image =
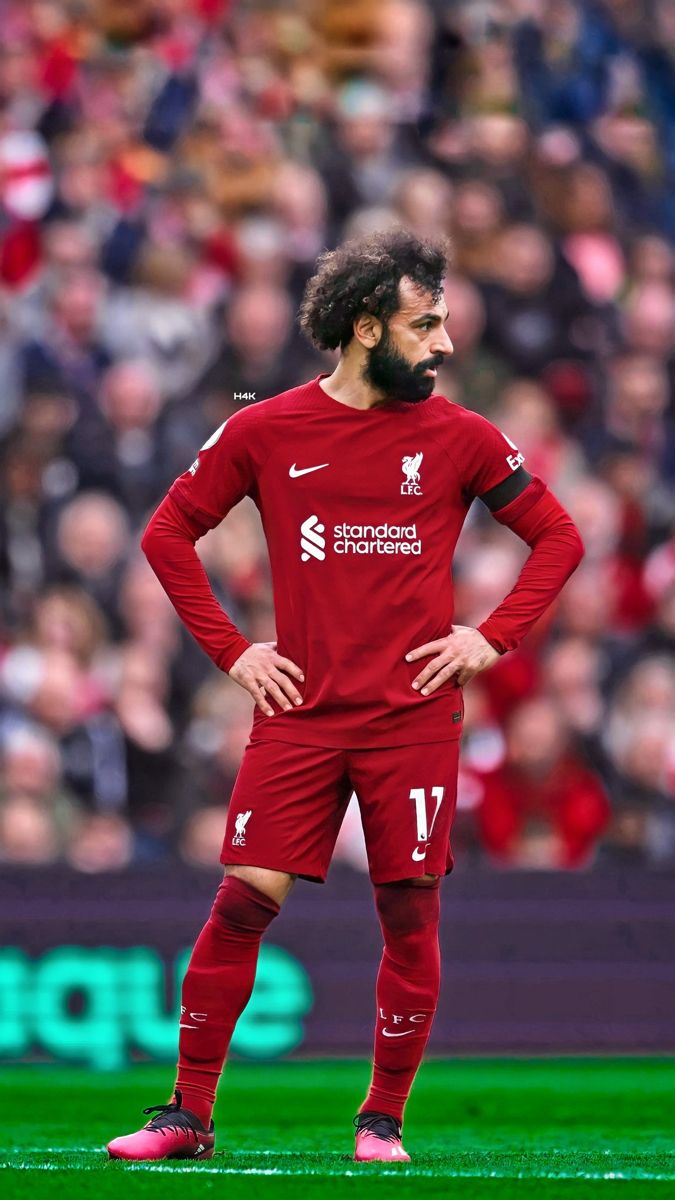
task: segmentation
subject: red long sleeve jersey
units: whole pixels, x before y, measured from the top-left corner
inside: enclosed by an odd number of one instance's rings
[[[579,540],[572,522],[540,481],[529,476],[515,447],[489,421],[436,395],[415,405],[396,401],[376,409],[357,410],[332,399],[320,385],[320,378],[236,413],[207,441],[196,461],[175,483],[145,533],[144,549],[178,611],[202,645],[223,670],[228,670],[248,644],[213,600],[192,543],[248,494],[260,510],[271,562],[279,653],[293,660],[305,674],[302,706],[268,717],[255,708],[252,736],[330,747],[361,748],[452,740],[460,735],[463,710],[461,690],[450,680],[426,698],[410,687],[423,663],[406,663],[405,654],[416,646],[448,635],[453,621],[452,555],[470,504],[477,496],[534,547],[513,592],[480,629],[500,651],[514,646],[556,595],[580,558]],[[169,543],[181,551],[172,561]]]

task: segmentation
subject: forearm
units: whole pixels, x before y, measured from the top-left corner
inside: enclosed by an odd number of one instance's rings
[[[195,542],[206,531],[193,516],[188,517],[171,497],[167,495],[148,522],[141,544],[144,553],[181,619],[200,646],[219,668],[226,673],[250,643],[240,632],[216,600],[203,567],[195,550]]]
[[[548,490],[537,481],[541,494],[536,503],[523,512],[525,493],[495,516],[502,523],[507,525],[530,545],[531,551],[512,590],[502,602],[478,628],[490,644],[501,653],[515,648],[556,598],[583,556],[583,545],[576,526],[565,510]]]

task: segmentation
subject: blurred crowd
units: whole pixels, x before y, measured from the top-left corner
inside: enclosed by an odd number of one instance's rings
[[[151,510],[215,427],[238,408],[333,368],[298,335],[295,311],[318,252],[351,234],[402,222],[421,235],[450,233],[455,260],[446,295],[455,354],[440,373],[438,391],[496,421],[572,512],[586,543],[586,557],[554,609],[520,648],[469,687],[455,844],[459,860],[536,869],[632,863],[663,869],[675,865],[675,424],[675,0],[295,0],[4,0],[0,57],[0,864],[66,864],[87,872],[165,860],[210,866],[218,861],[228,798],[251,723],[251,698],[213,667],[185,634],[139,550],[139,535]],[[246,501],[198,545],[217,595],[252,640],[273,640],[274,620],[264,541],[255,509]],[[510,588],[526,549],[475,504],[454,563],[458,622],[477,625]],[[357,816],[349,809],[337,856],[365,868]]]

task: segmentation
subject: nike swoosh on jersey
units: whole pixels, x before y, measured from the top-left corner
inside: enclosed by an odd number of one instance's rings
[[[426,857],[428,846],[425,846],[421,852],[418,846],[413,850],[412,855],[412,859],[415,861],[423,861]]]
[[[302,469],[297,469],[295,462],[289,470],[289,476],[292,478],[296,478],[309,473],[328,467],[331,464],[326,463]]]
[[[407,1035],[415,1032],[415,1030],[411,1029],[405,1031],[397,1032],[391,1032],[384,1028],[383,1027],[382,1034],[387,1037],[396,1037],[407,1036]]]

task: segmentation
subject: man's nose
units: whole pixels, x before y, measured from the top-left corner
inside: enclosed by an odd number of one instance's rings
[[[439,353],[448,356],[452,355],[454,351],[453,344],[446,330],[441,329],[430,348],[433,353]]]

